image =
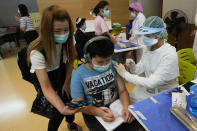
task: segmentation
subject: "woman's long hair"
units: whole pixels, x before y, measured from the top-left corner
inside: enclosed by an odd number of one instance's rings
[[[18,8],[20,12],[20,16],[22,17],[27,16],[28,18],[29,14],[28,9],[26,6],[27,5],[21,4],[20,5],[19,3]]]
[[[62,45],[66,53],[68,60],[67,58],[67,62],[71,63],[73,62],[75,57],[76,57],[76,54],[73,42],[73,27],[71,19],[67,11],[62,7],[57,5],[53,5],[45,9],[44,10],[42,16],[41,22],[40,35],[37,39],[32,42],[28,48],[27,53],[27,59],[29,64],[30,62],[30,58],[31,52],[32,50],[36,50],[39,51],[44,50],[45,55],[46,59],[47,65],[49,68],[52,64],[52,54],[56,54],[56,44],[54,38],[54,21],[63,21],[67,20],[69,24],[69,37],[66,43]]]

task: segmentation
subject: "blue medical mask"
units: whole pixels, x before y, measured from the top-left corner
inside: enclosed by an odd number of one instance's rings
[[[63,44],[67,42],[65,41],[67,41],[69,36],[69,32],[63,35],[54,35],[54,37],[56,44]]]
[[[101,66],[93,64],[93,69],[99,72],[104,72],[108,70],[111,64],[111,61],[110,63],[104,66]]]
[[[86,24],[82,27],[83,32],[84,31],[85,31],[87,27]]]
[[[106,17],[110,15],[110,10],[104,10],[103,17]]]
[[[143,36],[143,41],[146,46],[152,46],[156,44],[157,42],[158,44],[158,39],[148,38],[150,37]]]

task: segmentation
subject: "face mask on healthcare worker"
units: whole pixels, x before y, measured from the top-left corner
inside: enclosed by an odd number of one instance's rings
[[[131,12],[130,15],[133,19],[134,18],[136,17],[136,14],[133,12]]]
[[[106,10],[104,9],[103,17],[106,17],[110,15],[110,10]]]
[[[67,42],[65,41],[67,41],[69,36],[69,32],[63,35],[54,35],[54,37],[56,44],[63,44]]]
[[[104,72],[108,70],[111,64],[111,61],[110,63],[104,66],[101,66],[93,64],[93,69],[99,72]]]
[[[156,44],[157,42],[158,44],[158,39],[148,38],[150,37],[143,36],[143,41],[146,46],[152,46]]]
[[[86,24],[81,28],[84,32],[85,31],[87,27]]]

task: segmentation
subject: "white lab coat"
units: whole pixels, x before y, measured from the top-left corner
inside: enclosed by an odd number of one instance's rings
[[[140,36],[136,36],[133,32],[140,29],[140,27],[142,27],[146,19],[143,13],[139,12],[137,16],[134,20],[132,24],[132,29],[130,30],[131,38],[130,36],[130,41],[134,42],[135,43],[139,43],[137,44],[143,45],[143,41]],[[139,62],[141,58],[143,53],[143,49],[138,49],[136,53],[137,60],[137,64]]]
[[[130,95],[131,101],[133,103],[143,100],[156,94],[164,91],[177,86],[178,84],[177,80],[175,79],[179,76],[178,57],[175,48],[166,42],[164,42],[166,43],[159,48],[153,51],[150,51],[147,47],[147,49],[144,53],[140,62],[129,69],[133,73],[125,72],[122,77],[129,82],[135,84],[136,86]],[[144,73],[145,77],[139,75]]]
[[[195,58],[197,59],[197,30],[196,32],[193,46],[193,50]],[[197,28],[197,14],[196,12],[195,21],[195,25]]]
[[[131,37],[135,36],[135,34],[133,34],[133,32],[140,29],[140,27],[142,27],[146,19],[143,13],[139,12],[135,19],[134,20],[132,24],[132,29],[130,31]]]

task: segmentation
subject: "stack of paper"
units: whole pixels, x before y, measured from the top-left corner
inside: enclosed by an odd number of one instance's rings
[[[103,126],[107,131],[112,131],[124,122],[123,118],[121,117],[122,115],[122,111],[123,107],[121,102],[118,98],[118,100],[114,101],[109,107],[114,114],[115,117],[116,115],[116,120],[112,122],[105,122],[101,117],[97,116],[96,117],[96,118]],[[105,107],[100,107],[103,108],[107,108]]]

